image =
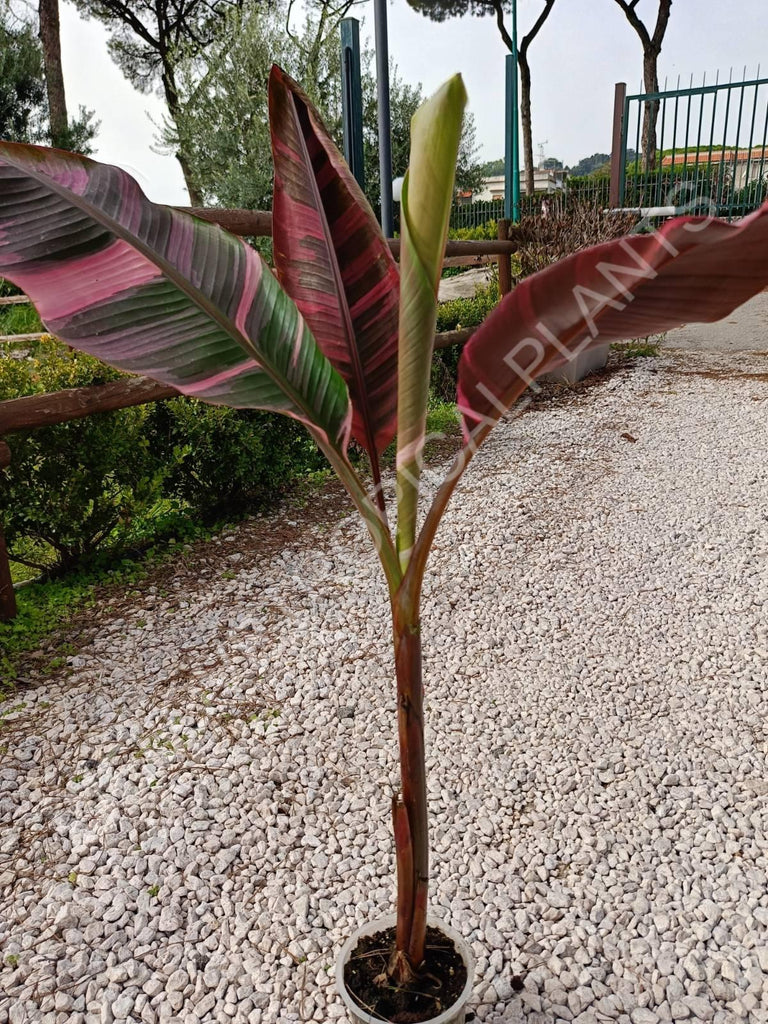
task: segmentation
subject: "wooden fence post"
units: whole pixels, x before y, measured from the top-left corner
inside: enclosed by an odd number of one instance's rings
[[[498,272],[500,296],[503,296],[512,290],[511,254],[508,252],[498,254]],[[498,222],[497,234],[498,240],[508,241],[510,220],[501,218]]]
[[[0,524],[0,621],[8,621],[16,617],[17,608],[6,545],[1,521]],[[5,442],[0,441],[0,471],[4,470],[10,463],[10,450]]]
[[[616,83],[615,88],[612,145],[610,169],[610,189],[609,204],[612,209],[618,209],[621,204],[621,174],[625,144],[623,123],[627,88],[626,83]]]

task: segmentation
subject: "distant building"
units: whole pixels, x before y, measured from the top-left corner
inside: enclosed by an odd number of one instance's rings
[[[534,169],[534,188],[537,193],[553,193],[563,190],[567,172],[563,169]],[[473,196],[473,201],[484,201],[503,200],[505,196],[505,175],[495,175],[483,179],[484,189]],[[525,176],[523,171],[520,171],[520,183],[521,193],[525,193]]]
[[[759,146],[749,149],[722,148],[711,152],[707,149],[670,154],[662,158],[662,168],[680,171],[687,167],[695,168],[698,164],[712,168],[723,166],[725,180],[730,181],[735,189],[741,189],[750,183],[762,180],[768,172],[768,146]]]

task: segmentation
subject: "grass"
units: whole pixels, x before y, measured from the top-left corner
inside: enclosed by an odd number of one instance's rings
[[[459,420],[456,404],[451,402],[447,402],[435,397],[430,400],[427,416],[427,434],[434,434],[450,435],[455,433]]]
[[[642,339],[636,339],[631,341],[611,344],[611,348],[622,355],[626,358],[649,358],[658,356],[660,353],[660,346],[664,339],[665,335],[651,336]]]
[[[89,568],[57,578],[32,583],[18,590],[16,594],[18,613],[14,620],[0,624],[0,697],[8,695],[15,687],[19,664],[25,655],[37,650],[45,639],[70,620],[76,613],[98,606],[102,608],[109,606],[110,592],[118,598],[127,587],[138,584],[154,568],[178,557],[179,545],[169,542],[165,546],[152,547],[132,557],[124,556],[112,563],[103,555]],[[48,660],[41,665],[42,675],[49,675],[66,667],[66,657],[76,652],[72,644],[65,641],[55,646]],[[219,523],[211,527],[190,525],[184,541],[210,538],[229,523]]]
[[[28,304],[15,304],[7,306],[0,306],[0,335],[11,335],[43,332],[44,329],[35,308]]]

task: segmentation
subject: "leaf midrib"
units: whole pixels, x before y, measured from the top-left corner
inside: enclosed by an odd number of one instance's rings
[[[332,236],[303,132],[296,97],[292,90],[288,90],[296,129],[303,159],[309,172],[307,176],[325,241],[328,258],[335,285],[337,298],[347,337],[347,346],[351,356],[355,381],[363,406],[361,410],[365,427],[368,451],[371,459],[374,476],[378,478],[378,456],[370,411],[370,398],[357,344],[354,328]]]
[[[313,408],[307,405],[300,394],[278,372],[269,359],[265,359],[250,338],[240,332],[229,318],[164,257],[159,254],[148,244],[98,207],[55,181],[45,174],[19,164],[7,155],[6,147],[0,144],[0,156],[20,173],[27,175],[105,227],[113,234],[140,252],[195,305],[214,321],[250,355],[254,358],[280,391],[318,427],[328,436],[329,443],[343,455],[342,450],[335,438],[331,439]],[[167,207],[171,217],[187,218],[200,221],[207,230],[223,232],[222,228]],[[306,321],[297,308],[297,313],[323,359],[327,359],[320,349]],[[267,265],[262,260],[262,272],[271,273]],[[290,301],[290,297],[283,291],[284,297]],[[338,373],[332,366],[331,372]],[[149,203],[145,196],[142,201]]]

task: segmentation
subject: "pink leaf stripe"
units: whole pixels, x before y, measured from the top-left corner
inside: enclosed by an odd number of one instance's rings
[[[278,276],[308,322],[320,347],[348,384],[353,408],[352,434],[372,455],[383,450],[395,435],[399,272],[369,205],[306,95],[291,78],[275,65],[270,76],[270,115],[275,178],[273,205],[274,256]]]
[[[634,235],[584,250],[523,281],[502,301],[466,344],[459,365],[458,401],[466,437],[495,423],[535,378],[566,363],[576,353],[595,346],[661,332],[687,322],[718,321],[768,284],[768,203],[737,226],[704,218],[677,218],[652,235]]]
[[[351,408],[345,383],[318,348],[303,318],[259,256],[244,242],[213,225],[148,201],[132,178],[120,170],[70,154],[0,142],[0,273],[25,289],[51,331],[72,345],[124,370],[144,374],[210,403],[275,411],[301,420],[321,440],[346,448],[351,426]]]

